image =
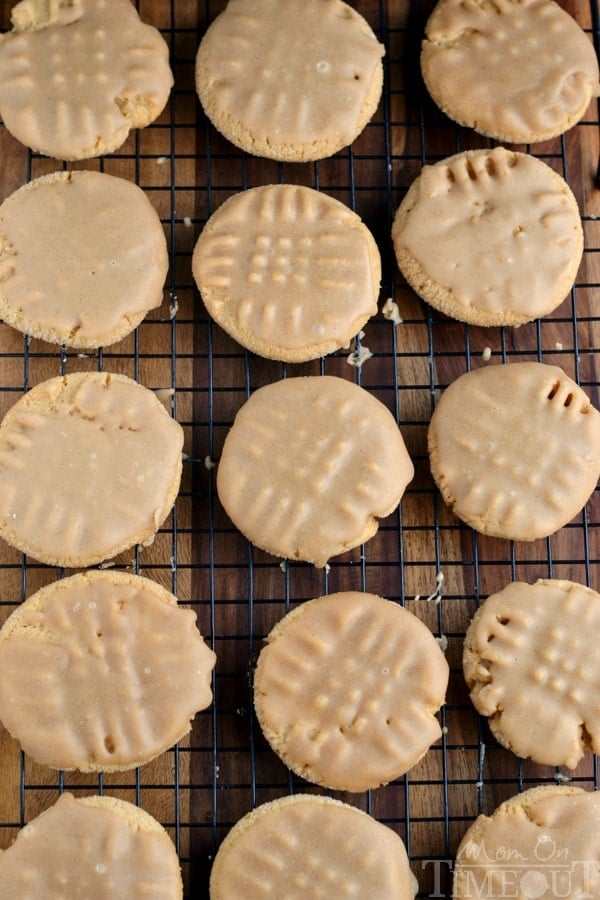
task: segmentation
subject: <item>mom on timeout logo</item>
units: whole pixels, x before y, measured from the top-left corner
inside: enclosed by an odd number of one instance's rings
[[[447,895],[442,889],[442,866],[454,871],[454,897],[458,900],[468,899],[491,900],[497,898],[516,898],[520,900],[551,900],[555,898],[570,898],[578,900],[598,900],[600,896],[600,861],[596,859],[580,859],[570,858],[569,848],[559,846],[550,835],[542,834],[538,838],[532,851],[524,852],[513,847],[496,846],[487,847],[484,840],[479,841],[471,840],[461,846],[454,864],[449,860],[423,860],[422,869],[433,866],[434,889],[429,898],[443,898]]]

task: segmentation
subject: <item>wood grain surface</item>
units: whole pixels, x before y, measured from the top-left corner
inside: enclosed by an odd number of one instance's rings
[[[533,359],[560,365],[598,401],[597,347],[600,337],[600,195],[594,183],[599,151],[598,104],[565,137],[528,148],[569,179],[584,218],[586,249],[575,289],[549,318],[513,329],[467,327],[433,312],[408,289],[396,270],[390,238],[393,213],[422,164],[470,147],[490,146],[490,142],[448,121],[427,97],[419,74],[418,55],[429,3],[416,0],[355,0],[352,5],[364,15],[386,46],[384,98],[373,120],[351,148],[317,164],[283,164],[249,157],[236,150],[207,123],[194,92],[194,58],[201,35],[224,3],[195,0],[139,0],[141,17],[160,28],[170,45],[176,85],[167,109],[153,126],[130,136],[123,148],[110,157],[74,164],[68,168],[99,169],[140,183],[161,215],[169,244],[171,265],[162,305],[130,337],[97,353],[80,354],[25,337],[0,323],[0,415],[34,384],[63,372],[101,369],[128,374],[150,388],[174,388],[173,411],[186,434],[184,476],[176,508],[151,547],[123,554],[114,562],[160,582],[197,611],[200,630],[218,654],[214,707],[197,716],[189,739],[138,771],[98,777],[58,773],[35,765],[0,726],[0,848],[6,848],[22,825],[55,801],[59,791],[102,792],[138,803],[167,827],[179,850],[188,897],[207,898],[211,859],[228,828],[254,805],[293,791],[320,791],[288,773],[266,745],[252,711],[251,671],[263,638],[290,606],[324,593],[349,589],[368,590],[405,604],[446,641],[452,671],[447,704],[441,713],[444,739],[402,780],[364,795],[338,795],[387,823],[405,838],[422,896],[451,896],[450,861],[471,819],[526,786],[569,777],[588,788],[597,787],[597,764],[589,755],[574,772],[561,772],[520,760],[499,747],[472,709],[461,673],[462,636],[477,603],[512,579],[567,578],[599,587],[599,505],[597,492],[581,515],[550,539],[521,545],[475,535],[446,509],[432,482],[426,456],[426,426],[440,390],[466,369],[507,360]],[[251,391],[284,375],[322,373],[357,379],[397,415],[417,472],[398,512],[388,517],[368,545],[336,558],[325,572],[300,563],[283,563],[249,546],[228,520],[216,499],[214,466],[234,414]],[[233,193],[256,185],[284,181],[317,187],[356,209],[375,234],[384,261],[381,300],[396,298],[403,321],[396,327],[379,314],[367,324],[363,341],[374,354],[358,372],[347,364],[348,350],[309,364],[286,366],[247,354],[210,321],[193,286],[190,261],[194,242],[209,214]],[[0,622],[33,590],[67,573],[37,563],[0,544]],[[28,152],[0,126],[0,201],[30,178],[62,168],[64,164]],[[588,31],[592,25],[589,0],[561,0]],[[11,3],[0,0],[0,29],[8,29]],[[442,602],[423,600],[434,592],[438,573],[443,573]],[[488,346],[493,354],[488,364],[481,355]]]

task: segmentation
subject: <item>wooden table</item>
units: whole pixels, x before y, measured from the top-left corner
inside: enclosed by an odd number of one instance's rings
[[[549,318],[514,329],[468,327],[435,314],[408,289],[397,273],[389,237],[393,212],[423,163],[490,142],[449,122],[428,99],[419,75],[418,52],[429,5],[418,0],[358,0],[354,3],[387,46],[384,98],[374,119],[352,148],[318,164],[285,165],[242,155],[208,125],[194,92],[194,60],[199,38],[224,3],[194,0],[140,0],[141,17],[161,29],[171,46],[176,85],[166,111],[154,125],[132,136],[115,155],[70,166],[121,175],[141,185],[162,216],[172,261],[163,303],[132,336],[99,353],[81,354],[31,339],[0,323],[0,414],[33,385],[62,372],[103,369],[128,374],[151,388],[174,388],[173,412],[186,430],[184,477],[176,508],[150,548],[123,554],[116,563],[161,582],[197,611],[200,629],[218,653],[214,706],[197,717],[189,739],[138,771],[100,777],[50,771],[23,757],[17,744],[0,729],[0,848],[8,845],[20,826],[53,803],[62,789],[81,795],[100,791],[140,804],[167,827],[180,852],[187,892],[195,898],[206,897],[211,858],[227,829],[254,805],[293,791],[319,791],[288,772],[266,745],[252,712],[251,671],[263,637],[290,606],[323,593],[349,589],[370,590],[405,604],[439,636],[445,635],[452,671],[447,706],[441,712],[444,737],[404,779],[365,795],[338,795],[394,827],[405,838],[423,896],[449,896],[448,866],[441,864],[438,890],[433,861],[450,860],[471,819],[526,786],[570,776],[585,787],[598,787],[596,762],[589,757],[571,774],[517,760],[499,747],[473,711],[461,675],[462,636],[479,601],[512,579],[567,578],[599,587],[599,505],[597,493],[584,512],[552,538],[525,545],[477,536],[448,512],[433,486],[426,457],[426,426],[440,390],[466,369],[508,360],[539,360],[560,365],[599,402],[596,345],[600,343],[600,192],[593,187],[599,150],[597,104],[564,138],[536,145],[533,151],[569,180],[583,214],[587,249],[574,291]],[[215,461],[234,414],[252,389],[286,375],[322,373],[357,379],[397,415],[417,472],[400,511],[388,517],[368,545],[334,559],[327,571],[278,560],[253,548],[232,528],[215,495]],[[206,217],[231,194],[249,187],[281,180],[315,186],[355,208],[375,234],[383,257],[382,301],[393,296],[404,322],[396,326],[379,315],[367,324],[363,341],[375,355],[358,371],[348,365],[346,351],[307,365],[285,366],[249,355],[209,321],[193,285],[189,257]],[[66,573],[36,563],[4,545],[0,547],[0,621],[25,597]],[[27,152],[0,126],[0,200],[29,179],[62,168],[62,164]],[[565,6],[588,31],[592,25],[589,0],[566,0]],[[434,592],[438,573],[443,573],[443,602],[416,600]],[[10,2],[0,0],[0,28],[8,29]],[[481,355],[488,346],[493,354],[488,364]]]

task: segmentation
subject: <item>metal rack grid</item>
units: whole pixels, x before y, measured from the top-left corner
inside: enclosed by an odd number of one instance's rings
[[[470,705],[461,674],[462,635],[479,601],[512,579],[567,578],[599,587],[599,496],[597,491],[582,514],[555,536],[526,546],[478,536],[448,512],[432,484],[426,456],[425,429],[439,391],[466,369],[502,361],[533,359],[561,365],[598,402],[599,379],[595,351],[600,339],[600,318],[595,314],[600,288],[600,196],[593,183],[598,155],[598,113],[594,105],[585,120],[560,139],[527,148],[568,178],[583,213],[586,250],[575,288],[553,315],[517,329],[479,329],[448,320],[421,303],[399,278],[389,237],[394,210],[423,164],[489,142],[449,122],[429,101],[419,76],[418,55],[424,23],[432,4],[426,0],[355,0],[354,7],[364,15],[386,47],[384,97],[375,118],[351,148],[317,164],[280,164],[243,155],[217,134],[199,108],[194,89],[194,57],[201,36],[225,0],[137,0],[142,19],[159,27],[170,45],[176,85],[163,116],[110,157],[77,165],[136,180],[160,212],[169,243],[171,267],[164,302],[130,337],[99,353],[83,355],[26,338],[0,323],[0,414],[31,386],[58,373],[99,368],[128,374],[151,388],[174,388],[172,408],[186,434],[184,477],[176,507],[151,548],[122,555],[116,562],[162,583],[197,611],[200,630],[218,654],[214,706],[196,718],[191,736],[157,760],[136,771],[99,777],[52,772],[27,760],[4,731],[0,731],[0,847],[6,847],[20,826],[56,800],[59,791],[109,794],[140,804],[166,826],[180,853],[187,896],[206,897],[211,859],[228,828],[254,805],[290,792],[321,790],[290,774],[269,749],[252,714],[251,671],[263,637],[292,605],[328,592],[349,589],[369,590],[406,605],[446,641],[452,672],[447,704],[441,713],[444,737],[413,770],[397,782],[364,795],[341,795],[395,829],[405,840],[423,896],[451,896],[449,861],[471,819],[526,786],[569,777],[587,787],[598,787],[597,761],[589,757],[571,774],[521,761],[497,745]],[[216,498],[213,467],[234,414],[253,389],[287,375],[322,373],[355,378],[396,413],[417,470],[399,511],[386,519],[369,544],[332,560],[329,569],[318,571],[302,563],[283,563],[249,546],[226,518]],[[282,181],[305,184],[325,191],[355,209],[373,231],[383,257],[382,299],[395,298],[404,321],[396,327],[380,315],[367,324],[364,342],[375,355],[359,371],[349,367],[344,351],[312,364],[286,366],[249,355],[210,322],[192,284],[190,260],[194,242],[207,217],[231,194],[256,185]],[[64,574],[1,546],[0,551],[0,621],[37,588]],[[25,151],[0,127],[1,199],[29,179],[61,167],[56,162]],[[600,45],[598,13],[594,0],[565,0],[564,5]],[[433,593],[438,573],[444,574],[442,602],[415,599]],[[0,0],[0,28],[8,28],[10,2]],[[488,346],[493,354],[488,364],[481,355]]]

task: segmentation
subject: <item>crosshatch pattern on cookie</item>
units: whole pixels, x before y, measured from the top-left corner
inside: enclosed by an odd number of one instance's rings
[[[113,151],[123,144],[131,128],[143,127],[156,118],[166,104],[173,81],[168,59],[168,47],[157,30],[141,22],[134,6],[127,0],[75,0],[61,4],[33,3],[26,0],[13,9],[12,20],[15,27],[0,44],[0,113],[9,131],[26,146],[59,159],[85,159]]]
[[[454,868],[453,899],[462,900],[476,896],[494,896],[510,891],[523,898],[536,898],[597,896],[599,883],[597,861],[600,850],[600,794],[599,790],[585,791],[573,786],[545,785],[526,790],[500,804],[490,816],[480,815],[468,829],[458,849]]]
[[[183,432],[178,423],[170,417],[154,393],[126,377],[107,373],[76,373],[38,384],[9,410],[0,426],[0,535],[10,543],[46,563],[62,565],[89,565],[109,557],[134,544],[151,540],[171,508],[180,485]]]
[[[108,796],[76,797],[68,792],[61,795],[53,805],[22,828],[13,844],[0,855],[0,879],[6,896],[23,896],[24,892],[41,900],[51,900],[60,896],[89,897],[137,898],[144,895],[179,900],[183,897],[183,888],[176,850],[166,830],[148,813],[131,803]]]
[[[403,274],[419,294],[434,307],[460,320],[479,325],[520,324],[549,313],[565,298],[576,276],[583,251],[583,232],[576,200],[565,181],[544,163],[529,155],[498,149],[466,151],[434,165],[424,167],[397,211],[392,233],[396,255]]]
[[[433,414],[427,435],[432,473],[445,501],[456,514],[478,531],[495,536],[527,541],[552,534],[572,519],[585,504],[596,485],[600,471],[600,416],[583,390],[559,368],[538,363],[517,363],[474,370],[460,377],[445,390]]]
[[[599,87],[598,64],[592,43],[572,17],[552,0],[440,0],[426,25],[426,38],[422,45],[421,68],[429,92],[440,108],[456,121],[486,135],[514,143],[539,142],[561,134],[581,119]]]
[[[272,897],[287,896],[295,900],[313,893],[315,884],[326,884],[333,896],[379,897],[397,900],[411,900],[416,892],[416,882],[410,871],[403,842],[395,833],[360,810],[327,797],[297,794],[258,807],[239,821],[222,843],[213,866],[210,885],[211,900],[227,900],[232,897],[254,897],[259,892]]]
[[[280,380],[255,392],[239,411],[224,444],[217,476],[217,488],[222,504],[236,526],[256,545],[275,554],[324,566],[329,558],[365,541],[378,530],[377,517],[384,517],[396,508],[414,471],[398,426],[386,407],[365,390],[346,380],[331,375]]]
[[[0,684],[0,720],[34,760],[62,770],[113,771],[135,768],[162,753],[189,731],[194,714],[210,704],[212,697],[209,683],[216,656],[202,641],[193,610],[179,608],[175,597],[152,581],[122,572],[95,570],[55,582],[32,596],[8,619],[0,632],[0,664],[3,674]]]
[[[151,308],[160,305],[168,266],[167,246],[160,219],[142,191],[129,181],[102,173],[89,172],[55,172],[27,184],[10,195],[0,206],[0,314],[5,322],[30,335],[68,346],[92,348],[116,342],[135,328]]]
[[[448,663],[428,627],[400,606],[369,593],[343,592],[304,603],[275,626],[259,656],[254,682],[254,702],[259,721],[271,745],[288,766],[306,779],[338,790],[361,791],[382,785],[407,772],[442,734],[435,714],[443,703],[448,679]]]
[[[348,345],[355,334],[376,311],[381,268],[378,249],[370,233],[355,213],[334,199],[308,188],[289,185],[272,185],[237,194],[224,204],[208,222],[196,245],[193,260],[193,271],[205,304],[215,320],[239,342],[264,356],[291,361],[311,359]]]
[[[300,6],[293,0],[233,0],[212,24],[201,42],[198,54],[196,82],[201,102],[209,118],[228,139],[249,152],[270,158],[294,161],[317,159],[328,156],[352,142],[375,112],[381,92],[383,48],[364,19],[350,6],[337,0],[307,0]]]
[[[597,699],[600,693],[599,655],[597,635],[600,628],[600,595],[584,586],[564,581],[540,580],[534,584],[514,583],[487,599],[475,615],[466,636],[463,665],[472,700],[480,713],[489,717],[490,727],[499,741],[520,756],[529,757],[541,764],[576,766],[586,750],[600,750],[600,721]]]

